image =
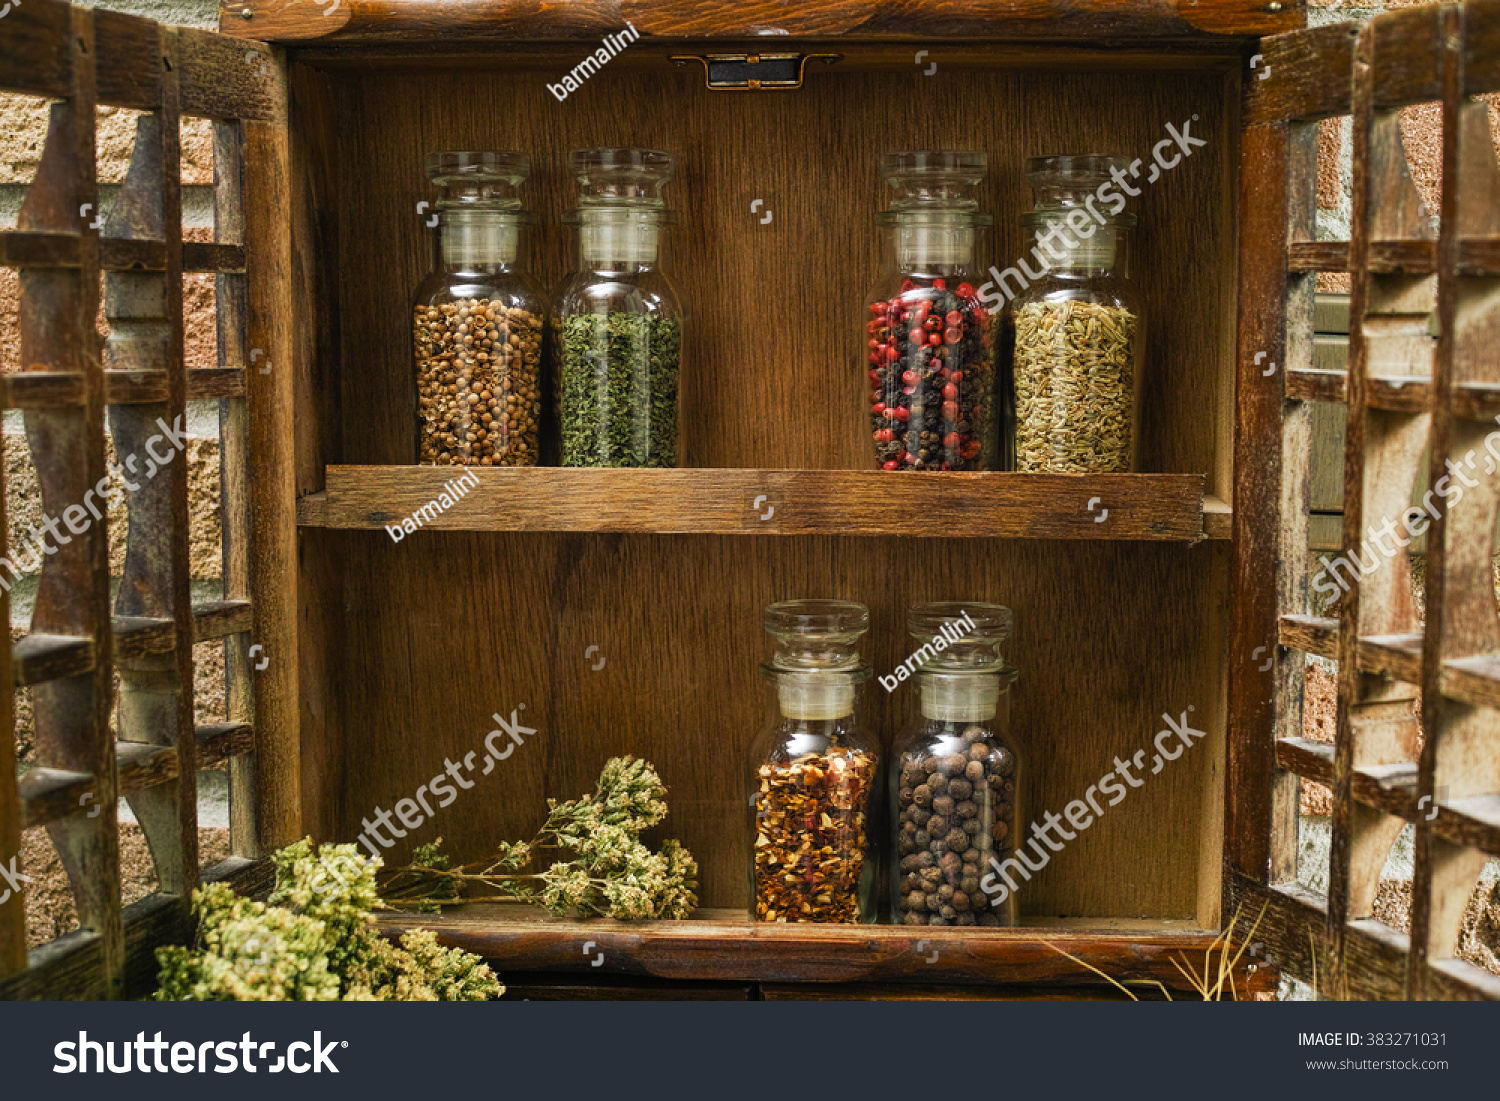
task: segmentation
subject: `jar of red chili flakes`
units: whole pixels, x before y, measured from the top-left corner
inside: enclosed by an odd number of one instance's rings
[[[977,247],[983,231],[992,224],[991,216],[979,212],[972,192],[987,172],[986,154],[975,151],[916,151],[885,154],[880,167],[894,193],[890,210],[878,213],[875,221],[884,231],[882,267],[863,314],[868,382],[867,409],[877,463],[885,470],[973,471],[995,468],[998,457],[998,422],[995,412],[998,317],[981,304],[975,289],[985,269]]]
[[[855,647],[868,628],[869,611],[859,603],[825,600],[802,600],[772,604],[765,611],[765,628],[777,638],[776,656],[760,668],[773,690],[772,712],[753,748],[751,764],[751,917],[764,922],[869,922],[875,919],[876,872],[869,819],[878,763],[877,743],[860,728],[855,706],[860,687],[872,674]]]

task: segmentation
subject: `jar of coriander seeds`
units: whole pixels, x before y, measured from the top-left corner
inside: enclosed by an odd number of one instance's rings
[[[416,428],[418,464],[504,466],[536,465],[539,457],[544,296],[526,265],[526,234],[535,218],[521,208],[518,190],[530,173],[530,159],[524,152],[430,152],[425,172],[438,188],[435,266],[415,292],[412,314],[417,417]]]

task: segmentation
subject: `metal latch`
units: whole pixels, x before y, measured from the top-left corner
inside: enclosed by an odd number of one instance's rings
[[[753,54],[697,55],[674,55],[669,59],[681,66],[695,60],[705,66],[707,87],[711,90],[736,91],[771,90],[788,90],[802,87],[806,62],[815,59],[831,64],[842,58],[840,54],[757,53]]]

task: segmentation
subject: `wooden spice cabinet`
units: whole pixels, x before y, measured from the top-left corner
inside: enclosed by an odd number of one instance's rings
[[[1475,217],[1425,249],[1382,227],[1341,246],[1312,242],[1310,196],[1318,118],[1362,110],[1349,27],[1304,31],[1300,4],[1046,2],[753,5],[602,2],[569,4],[250,1],[224,6],[218,36],[30,0],[0,26],[25,48],[0,60],[0,85],[91,110],[95,101],[216,119],[217,245],[194,246],[145,230],[147,257],[65,220],[0,235],[0,263],[69,271],[83,286],[97,270],[220,271],[220,393],[182,364],[178,316],[157,401],[219,395],[225,403],[226,571],[241,617],[225,626],[236,732],[191,737],[191,695],[159,745],[184,777],[207,755],[236,759],[234,860],[209,874],[263,884],[266,852],[305,834],[338,841],[473,749],[512,708],[539,733],[391,853],[439,836],[463,859],[536,829],[545,799],[587,791],[606,757],[627,752],[654,761],[672,792],[666,829],[699,858],[703,910],[692,921],[638,925],[550,920],[519,906],[474,906],[420,922],[512,973],[557,973],[560,991],[598,979],[681,983],[696,996],[1099,994],[1099,978],[1042,943],[1044,938],[1114,977],[1184,986],[1173,960],[1206,946],[1242,904],[1283,966],[1339,996],[1496,996],[1497,980],[1454,962],[1446,937],[1469,864],[1433,846],[1500,852],[1495,606],[1469,580],[1448,590],[1480,627],[1458,641],[1430,614],[1426,639],[1381,647],[1364,619],[1302,624],[1306,411],[1313,400],[1359,401],[1443,428],[1495,412],[1496,361],[1440,341],[1430,380],[1387,398],[1356,339],[1344,380],[1311,371],[1311,295],[1317,270],[1432,272],[1452,331],[1454,294],[1483,312],[1497,264],[1496,228]],[[904,610],[925,599],[994,600],[1015,610],[1015,734],[1026,755],[1026,808],[1058,811],[1180,715],[1207,736],[1059,853],[1022,895],[1023,926],[1008,931],[749,924],[744,770],[765,701],[754,667],[768,649],[759,614],[767,602],[801,596],[853,598],[872,609],[866,657],[887,672],[909,653]],[[981,207],[995,216],[990,255],[1002,267],[1021,254],[1025,156],[1076,150],[1140,155],[1187,124],[1206,143],[1131,200],[1141,224],[1132,264],[1148,338],[1141,475],[885,475],[873,470],[860,410],[859,302],[875,271],[882,151],[974,147],[990,154]],[[479,487],[419,534],[394,544],[381,529],[432,500],[451,471],[415,467],[408,298],[429,265],[421,157],[431,149],[508,148],[531,153],[534,269],[551,286],[566,263],[567,150],[590,145],[645,145],[677,154],[671,269],[689,305],[682,388],[683,470],[479,469]],[[98,997],[150,989],[152,945],[190,936],[184,873],[124,917],[106,882],[80,908],[85,929],[25,960],[13,911],[0,913],[0,995]],[[1400,12],[1399,33],[1376,38],[1378,108],[1437,98],[1456,118],[1467,96],[1500,85],[1500,7],[1472,2]],[[1481,763],[1432,825],[1416,809],[1446,765],[1436,738],[1396,787],[1366,779],[1361,690],[1360,669],[1390,671],[1463,709],[1465,760]],[[1421,949],[1361,912],[1371,810],[1418,825]],[[57,634],[92,644],[70,667],[48,670],[24,642],[10,660],[18,678],[102,677],[125,651],[93,558],[73,568],[93,601]],[[1334,784],[1337,806],[1333,906],[1292,885],[1298,773]],[[0,852],[25,824],[47,821],[81,853],[113,853],[113,826],[78,821],[65,776],[45,793],[7,783],[0,769]],[[1300,649],[1346,657],[1349,686],[1337,751],[1300,744]],[[751,54],[836,53],[808,66],[801,89],[720,93],[674,56]],[[78,377],[79,439],[97,439],[102,406],[120,399],[85,332],[83,302],[72,309],[77,335],[49,368]],[[43,762],[53,770],[133,780],[96,706],[92,724]],[[545,89],[629,20],[642,36],[561,104]],[[1350,477],[1368,489],[1400,474],[1368,444],[1351,409]],[[867,719],[888,745],[907,720],[908,699],[871,689]],[[183,639],[210,615],[177,599],[167,650],[192,670]],[[60,384],[11,380],[7,404],[32,410]],[[92,151],[80,139],[70,187],[92,188]],[[179,539],[184,516],[173,507],[154,521]],[[191,784],[179,782],[174,803],[192,824]],[[171,559],[159,582],[180,587],[186,560]],[[194,65],[166,65],[171,45]]]

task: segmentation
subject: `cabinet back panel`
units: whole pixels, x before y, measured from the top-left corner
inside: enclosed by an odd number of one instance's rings
[[[1060,70],[976,69],[874,71],[809,64],[805,88],[795,92],[725,93],[706,90],[700,66],[674,68],[661,50],[655,66],[631,48],[631,66],[606,67],[561,103],[544,86],[562,70],[330,70],[349,121],[324,133],[335,182],[323,200],[337,206],[342,415],[341,454],[325,456],[332,463],[408,463],[415,460],[408,301],[429,265],[430,243],[416,204],[436,198],[421,169],[425,152],[441,149],[516,149],[529,152],[536,167],[523,195],[540,220],[533,239],[534,269],[550,290],[564,273],[570,247],[560,219],[577,194],[564,162],[569,149],[593,145],[640,145],[670,150],[681,163],[665,194],[682,219],[672,238],[671,270],[690,308],[682,381],[684,460],[688,466],[862,468],[874,461],[863,418],[863,299],[876,274],[879,238],[871,216],[887,204],[877,159],[885,150],[974,147],[990,155],[980,208],[994,215],[988,259],[1002,269],[1023,254],[1018,216],[1033,204],[1022,173],[1026,156],[1062,152],[1118,152],[1142,159],[1133,278],[1144,301],[1148,352],[1144,375],[1143,470],[1221,474],[1228,448],[1229,336],[1232,329],[1234,120],[1224,72],[1086,68],[1076,59]],[[1207,145],[1147,185],[1150,149],[1186,122]]]
[[[671,790],[665,835],[681,838],[702,864],[701,898],[706,906],[744,906],[749,839],[745,810],[748,753],[768,702],[755,665],[770,652],[760,610],[774,600],[813,595],[857,599],[872,608],[865,653],[877,673],[890,674],[916,644],[905,634],[904,611],[914,601],[960,598],[1001,602],[1015,610],[1017,629],[1007,657],[1021,670],[1014,697],[1014,729],[1027,764],[1023,809],[1030,818],[1063,810],[1123,759],[1145,748],[1147,772],[1163,713],[1182,714],[1211,737],[1152,777],[1059,853],[1021,895],[1024,912],[1045,915],[1193,918],[1197,913],[1201,846],[1213,830],[1223,750],[1221,635],[1226,546],[975,541],[944,543],[863,539],[417,533],[396,546],[383,534],[303,531],[314,552],[337,548],[342,561],[342,606],[331,608],[343,649],[327,660],[342,719],[319,732],[313,754],[332,762],[321,798],[328,836],[352,840],[378,805],[388,810],[452,761],[461,762],[512,709],[539,732],[391,852],[398,859],[440,834],[466,859],[478,859],[496,840],[528,836],[541,822],[545,797],[572,798],[588,790],[607,756],[629,752],[654,761]],[[866,690],[866,720],[888,746],[907,721],[913,692],[906,683],[889,695],[873,680]]]

